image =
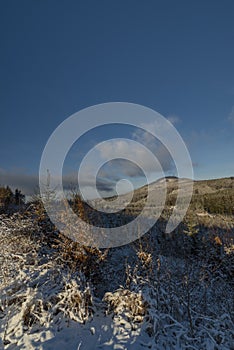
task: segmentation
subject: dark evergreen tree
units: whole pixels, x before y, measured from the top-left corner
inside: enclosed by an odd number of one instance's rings
[[[18,205],[20,205],[24,203],[25,199],[25,195],[22,194],[20,190],[16,189],[15,192],[15,197],[14,195],[15,200],[15,204]]]

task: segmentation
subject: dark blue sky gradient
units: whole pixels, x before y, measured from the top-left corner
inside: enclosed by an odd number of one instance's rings
[[[37,174],[41,153],[48,138],[54,129],[66,118],[80,109],[103,102],[122,101],[138,103],[153,108],[165,116],[176,116],[181,120],[176,126],[188,145],[195,167],[195,178],[221,177],[234,175],[233,151],[234,147],[234,116],[228,120],[234,104],[234,4],[233,0],[181,1],[156,0],[150,1],[84,1],[70,0],[66,1],[54,0],[2,0],[0,6],[1,51],[0,60],[0,111],[1,125],[0,152],[0,168],[7,172]]]

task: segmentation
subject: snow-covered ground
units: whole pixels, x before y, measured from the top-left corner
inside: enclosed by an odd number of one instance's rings
[[[95,267],[88,272],[83,265],[73,267],[66,263],[66,259],[57,244],[59,237],[56,232],[50,232],[42,225],[38,225],[33,216],[15,214],[11,216],[1,215],[0,222],[0,349],[77,350],[106,349],[154,349],[165,350],[178,349],[230,350],[234,349],[234,317],[233,250],[225,255],[222,260],[206,260],[201,257],[189,260],[185,258],[162,253],[159,249],[146,249],[147,241],[142,243],[142,246],[135,244],[109,250],[103,260],[96,258]],[[153,248],[153,240],[150,245]]]

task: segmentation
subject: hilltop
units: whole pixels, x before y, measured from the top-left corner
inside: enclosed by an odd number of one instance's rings
[[[128,203],[127,207],[124,211],[123,215],[137,216],[145,205],[146,199],[149,192],[154,192],[155,196],[160,195],[165,187],[166,193],[166,201],[162,212],[161,219],[167,219],[172,212],[178,195],[178,180],[186,195],[186,186],[190,185],[192,180],[193,186],[193,193],[186,217],[195,222],[207,225],[217,224],[215,225],[222,227],[228,223],[234,226],[234,177],[206,180],[201,180],[179,179],[174,176],[163,178],[137,189],[129,196],[129,194],[119,196],[116,206],[116,210],[124,204]],[[107,203],[103,206],[106,210],[108,207],[108,201],[110,201],[109,207],[113,207],[116,205],[112,202],[116,197],[107,198]],[[152,214],[152,208],[148,207],[148,215]],[[133,199],[129,202],[129,197]]]

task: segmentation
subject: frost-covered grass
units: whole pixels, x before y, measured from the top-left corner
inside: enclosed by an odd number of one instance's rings
[[[176,258],[168,258],[161,256],[158,259],[158,264],[157,273],[152,273],[150,277],[144,278],[136,272],[132,272],[131,280],[129,289],[135,292],[140,292],[147,308],[147,314],[145,318],[147,321],[147,332],[155,340],[155,349],[234,349],[234,322],[233,284],[225,281],[225,277],[218,272],[212,274],[212,266],[206,266],[204,271],[204,264],[196,262],[189,262]]]
[[[33,210],[26,214],[0,215],[0,349],[79,349],[169,349],[234,350],[234,255],[231,246],[220,250],[221,240],[209,243],[214,233],[198,235],[195,244],[191,237],[173,236],[164,243],[160,235],[160,243],[154,231],[145,236],[141,241],[123,247],[102,251],[81,247],[60,236],[46,219],[39,219]],[[190,249],[192,244],[197,249]]]

